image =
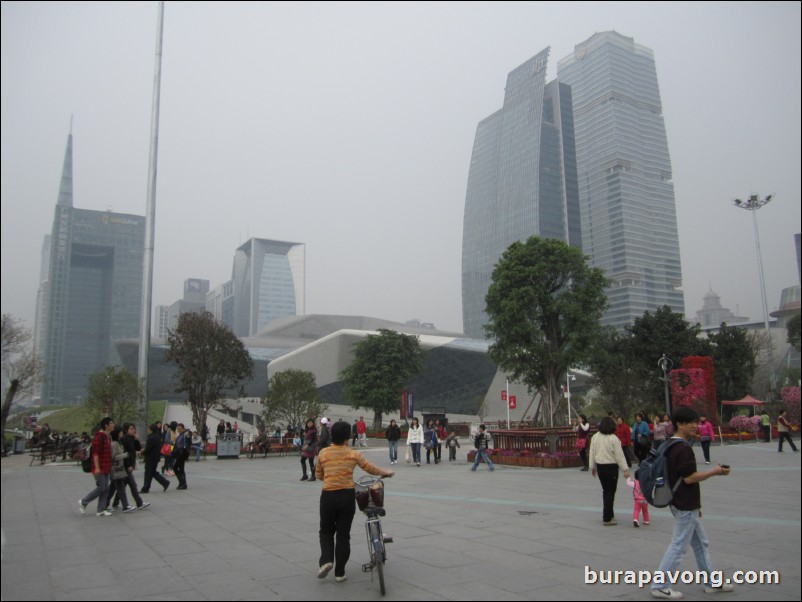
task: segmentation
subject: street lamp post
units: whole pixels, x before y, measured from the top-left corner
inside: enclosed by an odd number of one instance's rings
[[[763,314],[764,314],[764,324],[768,342],[768,353],[770,385],[771,389],[770,398],[776,390],[776,387],[773,356],[773,346],[770,333],[763,267],[756,216],[756,211],[769,203],[772,199],[774,195],[770,194],[763,199],[757,194],[751,194],[745,202],[740,199],[736,199],[732,202],[736,207],[750,211],[752,212],[755,241],[758,262],[760,286],[761,286]]]
[[[566,397],[568,409],[568,424],[571,425],[571,402],[570,385],[570,381],[576,381],[576,376],[572,374],[567,369],[566,374]]]
[[[673,363],[671,359],[666,356],[664,353],[662,357],[658,362],[658,365],[663,372],[663,377],[659,379],[664,382],[664,389],[666,412],[670,417],[671,415],[669,387],[670,378],[669,376]]]

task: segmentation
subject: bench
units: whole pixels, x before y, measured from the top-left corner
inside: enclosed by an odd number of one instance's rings
[[[30,448],[29,453],[31,457],[30,466],[38,459],[40,465],[44,465],[49,460],[54,463],[60,457],[64,460],[76,460],[80,463],[80,457],[76,457],[76,453],[80,448],[80,441],[67,439],[57,444],[55,443],[48,443]]]
[[[274,453],[284,457],[288,452],[288,445],[281,438],[275,437],[271,437],[266,440],[267,446],[257,444],[255,441],[247,444],[243,451],[250,458],[260,455],[266,458],[268,454]]]

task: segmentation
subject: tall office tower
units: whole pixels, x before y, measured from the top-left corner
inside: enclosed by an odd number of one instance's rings
[[[216,319],[224,324],[234,331],[234,316],[235,298],[233,292],[233,281],[229,280],[223,284],[216,287],[207,293],[206,298],[206,310],[213,314]]]
[[[265,328],[270,321],[278,317],[304,315],[305,311],[305,244],[252,238],[236,250],[233,270],[234,320],[234,333],[242,337],[254,335]]]
[[[582,249],[577,183],[571,89],[556,80],[546,84],[546,69],[549,52],[547,48],[508,74],[503,107],[478,124],[472,154],[465,201],[462,260],[463,331],[473,338],[484,338],[483,325],[487,322],[485,298],[491,282],[494,265],[512,242],[523,241],[534,235],[561,240]]]
[[[169,306],[163,305],[157,305],[155,308],[155,319],[153,325],[153,329],[154,331],[152,336],[157,339],[166,340],[168,336],[169,322]]]
[[[47,316],[44,354],[45,374],[42,397],[44,404],[76,404],[85,395],[88,375],[107,366],[121,363],[114,344],[119,339],[139,338],[139,330],[144,248],[145,218],[141,216],[73,208],[72,187],[72,134],[69,134],[60,189],[51,238],[47,299]]]
[[[583,247],[593,267],[601,268],[612,282],[607,291],[609,306],[602,323],[622,329],[644,313],[668,304],[675,312],[684,314],[680,257],[672,173],[653,52],[616,32],[602,32],[576,46],[572,54],[558,62],[558,79],[572,88]]]

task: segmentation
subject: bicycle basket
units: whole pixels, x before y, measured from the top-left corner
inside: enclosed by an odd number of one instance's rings
[[[358,507],[362,511],[367,510],[371,503],[377,508],[383,508],[384,502],[384,485],[382,481],[378,480],[369,486],[366,486],[355,482],[355,494]]]

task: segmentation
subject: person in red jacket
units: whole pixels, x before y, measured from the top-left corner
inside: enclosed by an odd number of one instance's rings
[[[359,419],[356,423],[359,447],[367,447],[367,442],[366,433],[367,429],[366,424],[363,417],[361,415]]]
[[[621,442],[622,448],[627,464],[631,469],[633,453],[631,447],[631,428],[624,422],[619,415],[616,419],[616,429],[615,433]]]
[[[92,471],[96,485],[95,489],[79,501],[79,512],[85,515],[88,504],[97,497],[98,501],[97,517],[111,516],[112,512],[107,509],[112,466],[111,433],[115,426],[113,419],[105,416],[101,421],[100,426],[93,439],[91,452],[92,460]]]

